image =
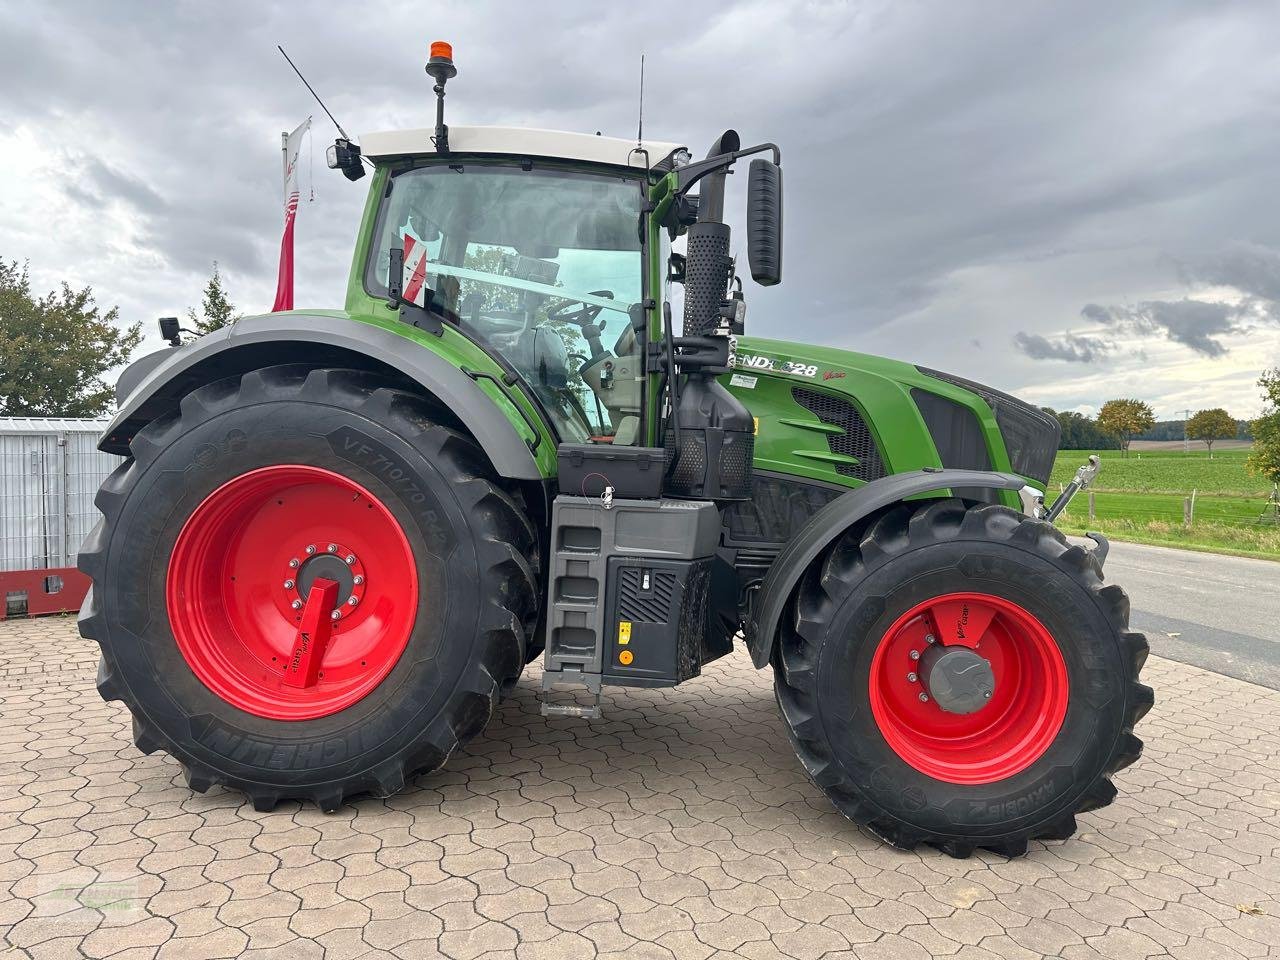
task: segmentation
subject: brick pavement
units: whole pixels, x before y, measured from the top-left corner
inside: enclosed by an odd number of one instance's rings
[[[141,755],[130,745],[127,711],[101,701],[93,687],[96,647],[78,637],[69,617],[0,624],[0,956],[150,958],[243,957],[556,958],[887,958],[1174,957],[1192,960],[1280,955],[1280,693],[1152,657],[1143,676],[1157,690],[1157,706],[1139,728],[1148,752],[1117,779],[1122,795],[1112,807],[1080,817],[1082,832],[1066,843],[1035,844],[1029,857],[1009,862],[988,854],[957,862],[931,850],[908,854],[885,847],[838,816],[804,777],[784,737],[767,679],[737,653],[675,691],[610,691],[602,721],[543,720],[538,714],[536,673],[524,678],[485,734],[438,771],[393,799],[363,801],[327,816],[291,803],[262,815],[224,789],[193,796],[170,757]]]

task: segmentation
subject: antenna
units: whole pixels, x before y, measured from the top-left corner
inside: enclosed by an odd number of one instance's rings
[[[640,71],[639,110],[639,117],[637,139],[637,147],[641,146],[643,139],[643,117],[644,95],[644,82],[645,56],[642,52],[641,58]]]
[[[335,125],[342,138],[349,141],[351,139],[322,100],[303,75],[280,44],[276,46],[279,51],[317,102]]]

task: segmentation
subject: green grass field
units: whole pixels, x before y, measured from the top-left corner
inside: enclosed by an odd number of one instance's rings
[[[1102,469],[1092,488],[1095,494],[1096,518],[1089,520],[1087,492],[1079,494],[1058,524],[1070,533],[1090,528],[1118,539],[1244,554],[1280,560],[1280,524],[1258,523],[1270,493],[1269,485],[1246,471],[1247,449],[1216,452],[1212,460],[1202,451],[1132,451],[1127,459],[1115,451],[1100,451]],[[1088,456],[1089,451],[1059,451],[1045,499],[1050,502]],[[1194,525],[1188,530],[1183,525],[1183,502],[1195,492]]]

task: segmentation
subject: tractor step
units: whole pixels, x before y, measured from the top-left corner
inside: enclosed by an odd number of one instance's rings
[[[576,670],[565,670],[544,672],[542,684],[541,715],[545,717],[565,717],[583,719],[601,719],[601,679],[599,675],[586,674]],[[586,694],[588,702],[577,701],[553,702],[547,698],[557,686],[572,688],[566,692],[575,699],[580,694]]]
[[[541,715],[545,717],[563,717],[583,719],[599,719],[603,715],[598,701],[595,705],[589,706],[562,704],[554,704],[543,701],[541,705]]]

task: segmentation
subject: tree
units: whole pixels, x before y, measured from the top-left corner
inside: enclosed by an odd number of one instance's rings
[[[1205,442],[1208,448],[1210,460],[1212,457],[1212,446],[1217,440],[1235,438],[1237,431],[1237,424],[1234,418],[1230,416],[1226,410],[1220,407],[1198,411],[1186,424],[1186,434],[1188,438]]]
[[[1058,420],[1060,427],[1059,449],[1068,450],[1104,450],[1117,449],[1119,445],[1115,438],[1101,430],[1095,420],[1082,414],[1071,411],[1055,412],[1046,408],[1046,412],[1052,413]]]
[[[1258,384],[1262,388],[1265,407],[1262,416],[1252,422],[1251,426],[1254,442],[1247,464],[1251,472],[1273,483],[1280,484],[1280,368],[1274,368],[1263,372]]]
[[[38,417],[94,417],[109,411],[113,401],[113,391],[102,375],[126,362],[142,338],[140,323],[123,328],[117,324],[118,309],[114,307],[104,313],[97,307],[91,286],[75,291],[68,284],[39,298],[32,295],[27,266],[0,260],[0,415]]]
[[[1097,420],[1099,428],[1118,439],[1123,456],[1127,457],[1129,446],[1133,436],[1151,428],[1155,422],[1154,414],[1148,403],[1135,399],[1114,399],[1106,402],[1100,410]]]
[[[192,308],[188,308],[187,315],[196,333],[201,336],[222,328],[239,319],[243,314],[237,314],[235,306],[228,297],[224,288],[218,264],[214,261],[212,274],[206,284],[203,295],[200,315]]]

